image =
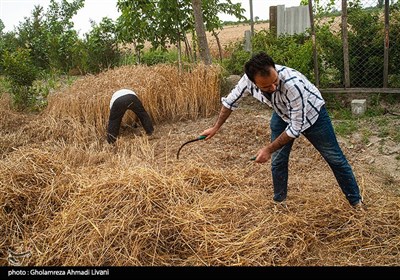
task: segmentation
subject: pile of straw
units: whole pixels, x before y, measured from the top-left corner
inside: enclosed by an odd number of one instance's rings
[[[126,88],[133,90],[139,97],[155,124],[170,121],[176,121],[211,116],[218,108],[220,76],[220,68],[216,66],[206,66],[201,64],[188,71],[179,72],[178,68],[170,65],[159,65],[151,67],[145,66],[126,66],[104,72],[95,76],[89,76],[76,82],[72,87],[50,97],[48,107],[45,114],[54,118],[71,118],[82,123],[92,125],[99,134],[103,133],[108,120],[110,96],[119,89]]]
[[[378,170],[374,171],[357,160],[357,153],[347,149],[343,149],[353,167],[368,208],[367,212],[358,212],[350,207],[342,194],[330,169],[313,147],[301,137],[294,144],[290,162],[289,194],[286,206],[272,204],[272,182],[269,164],[257,164],[249,160],[269,138],[268,120],[271,112],[264,107],[245,100],[243,106],[233,113],[219,133],[209,141],[201,141],[185,146],[178,161],[175,154],[182,143],[197,136],[216,121],[215,108],[219,108],[218,91],[208,92],[210,100],[200,100],[205,88],[195,83],[199,72],[186,73],[186,79],[172,82],[167,73],[159,80],[161,70],[126,67],[82,79],[65,92],[57,93],[46,112],[38,116],[21,116],[0,105],[1,115],[10,116],[10,121],[1,123],[0,198],[0,265],[10,265],[9,251],[30,253],[16,259],[20,265],[45,266],[222,266],[329,266],[333,265],[396,266],[400,265],[400,199],[396,191],[400,182],[389,181]],[[166,111],[151,110],[153,116],[163,116],[163,121],[157,122],[153,137],[140,136],[140,128],[124,131],[114,146],[108,144],[98,135],[103,133],[106,112],[111,92],[130,80],[132,73],[136,73],[135,81],[142,97],[152,94],[162,104],[164,94],[182,90],[177,97],[181,105],[165,104]],[[217,73],[213,79],[210,72],[201,70],[211,81],[218,81]],[[197,100],[186,98],[184,91],[190,91]],[[78,98],[72,94],[78,87],[82,93]],[[198,108],[184,102],[197,102]],[[172,117],[174,112],[181,115]]]

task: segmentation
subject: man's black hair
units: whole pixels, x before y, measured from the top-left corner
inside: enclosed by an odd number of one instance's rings
[[[245,72],[249,79],[253,82],[254,82],[254,77],[258,74],[262,75],[263,76],[269,76],[271,71],[271,68],[275,70],[275,63],[271,57],[264,52],[262,51],[258,53],[253,55],[251,59],[245,64]]]

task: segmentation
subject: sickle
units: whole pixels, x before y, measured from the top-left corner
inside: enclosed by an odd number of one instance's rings
[[[183,144],[182,144],[177,153],[177,159],[179,159],[179,154],[182,148],[186,145],[193,142],[205,139],[208,136],[204,135],[199,136],[198,138],[194,139],[188,141]]]

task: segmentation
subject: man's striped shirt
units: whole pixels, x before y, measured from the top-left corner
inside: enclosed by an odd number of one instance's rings
[[[240,100],[245,96],[250,95],[273,108],[276,113],[288,124],[286,132],[290,137],[295,138],[299,137],[301,133],[315,123],[319,115],[320,108],[325,104],[325,102],[319,90],[302,74],[296,70],[285,66],[275,65],[275,68],[278,74],[279,82],[276,91],[271,94],[264,93],[244,74],[238,83],[227,96],[221,99],[223,106],[232,110],[236,109]],[[271,99],[266,98],[265,95],[271,97]]]

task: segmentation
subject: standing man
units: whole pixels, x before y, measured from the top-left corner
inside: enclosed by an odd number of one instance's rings
[[[151,135],[154,130],[152,122],[150,117],[144,107],[142,103],[134,91],[127,89],[122,89],[115,92],[112,96],[110,103],[110,112],[108,125],[107,132],[107,141],[111,144],[115,142],[119,133],[120,128],[122,119],[124,115],[128,109],[133,111],[136,115],[140,121],[147,135]]]
[[[290,153],[294,140],[303,134],[319,152],[329,165],[341,189],[349,203],[356,208],[362,208],[362,199],[360,195],[360,191],[351,167],[338,144],[330,118],[325,107],[325,102],[319,90],[301,73],[291,68],[275,64],[272,58],[263,52],[259,52],[252,57],[245,65],[245,73],[235,87],[227,96],[222,98],[222,107],[217,120],[214,126],[203,131],[200,135],[207,135],[205,141],[214,136],[230,115],[233,110],[237,108],[239,100],[249,94],[260,101],[269,105],[274,111],[270,120],[271,136],[271,141],[259,150],[255,159],[256,163],[264,163],[272,158],[271,167],[274,192],[273,200],[280,203],[287,198],[288,178],[288,163]]]

